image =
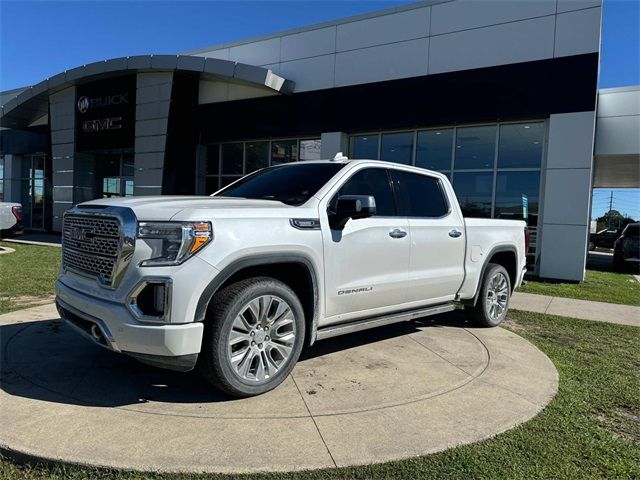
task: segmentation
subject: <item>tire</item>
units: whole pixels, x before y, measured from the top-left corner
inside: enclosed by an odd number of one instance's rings
[[[257,277],[235,283],[216,293],[211,302],[206,320],[202,346],[198,361],[198,370],[210,384],[235,397],[246,397],[258,395],[274,389],[287,377],[297,362],[303,346],[305,335],[305,321],[303,307],[293,290],[284,283],[269,277]]]
[[[484,327],[495,327],[501,324],[505,317],[508,310],[511,293],[511,282],[508,273],[504,267],[500,265],[490,263],[487,268],[483,279],[476,305],[471,308],[469,313],[472,320],[477,324]]]

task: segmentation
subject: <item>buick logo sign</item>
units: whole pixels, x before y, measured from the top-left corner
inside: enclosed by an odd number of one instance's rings
[[[78,111],[83,114],[87,112],[89,110],[90,106],[90,102],[88,97],[84,96],[83,96],[78,99],[77,106]]]

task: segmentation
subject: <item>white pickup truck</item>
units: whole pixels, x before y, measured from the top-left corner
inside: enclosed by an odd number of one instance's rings
[[[250,174],[209,197],[144,197],[97,200],[81,204],[64,214],[62,264],[57,286],[57,305],[62,319],[99,344],[156,366],[186,371],[197,367],[208,382],[235,396],[251,396],[273,389],[291,372],[304,346],[329,337],[454,310],[456,303],[463,304],[480,326],[498,326],[505,317],[512,292],[521,284],[525,271],[525,225],[524,221],[464,219],[449,180],[442,174],[413,167],[377,161],[351,160],[338,156],[332,161],[303,162],[271,167]]]
[[[21,204],[17,203],[4,202],[0,202],[0,238],[6,238],[20,235],[23,233],[22,212]]]

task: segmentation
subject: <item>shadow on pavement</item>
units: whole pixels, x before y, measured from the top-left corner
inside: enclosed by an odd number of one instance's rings
[[[151,367],[140,363],[129,357],[106,350],[81,337],[58,319],[5,325],[0,325],[1,355],[0,388],[9,395],[53,402],[94,407],[118,407],[145,403],[149,401],[186,404],[235,401],[229,397],[210,386],[195,372],[181,373]],[[300,362],[333,353],[409,334],[422,327],[450,326],[468,328],[472,326],[465,319],[461,310],[450,313],[387,326],[321,341],[303,351]]]

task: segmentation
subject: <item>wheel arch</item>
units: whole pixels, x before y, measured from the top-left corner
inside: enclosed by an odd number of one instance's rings
[[[485,261],[482,266],[479,277],[478,284],[475,291],[474,297],[467,302],[463,302],[467,305],[475,306],[477,302],[488,265],[492,263],[498,264],[504,267],[507,271],[511,284],[511,292],[513,292],[518,276],[518,256],[516,247],[513,245],[499,245],[492,249],[487,256]]]
[[[319,296],[317,271],[312,261],[304,255],[298,254],[259,254],[242,258],[233,262],[224,268],[220,272],[205,288],[198,301],[194,321],[205,322],[208,307],[215,293],[225,286],[247,278],[259,276],[267,276],[281,281],[289,286],[296,294],[302,303],[305,315],[306,331],[305,345],[310,345],[314,343],[317,329],[319,312]]]

